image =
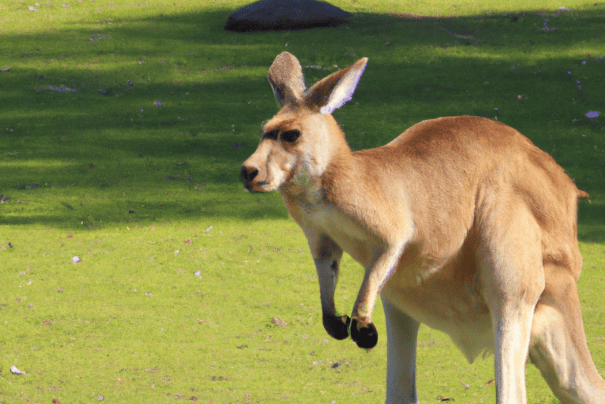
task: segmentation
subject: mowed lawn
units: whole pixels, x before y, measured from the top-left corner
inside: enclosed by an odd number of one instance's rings
[[[465,114],[489,117],[513,126],[554,157],[589,198],[579,201],[578,233],[585,264],[579,287],[587,339],[597,368],[605,372],[605,115],[605,3],[591,1],[479,2],[332,0],[333,4],[356,15],[340,27],[287,32],[233,33],[222,30],[230,13],[251,1],[214,0],[167,2],[159,1],[93,0],[33,1],[7,0],[0,3],[0,319],[0,403],[170,403],[194,401],[209,403],[377,403],[385,401],[386,333],[380,303],[373,316],[381,339],[369,353],[347,341],[334,341],[324,332],[315,269],[302,232],[288,215],[279,194],[247,194],[238,180],[239,165],[253,152],[261,136],[261,124],[279,110],[265,76],[275,56],[285,50],[300,58],[308,85],[366,56],[370,60],[352,101],[334,113],[354,150],[385,144],[408,127],[424,119]],[[444,334],[421,326],[418,356],[418,389],[421,402],[495,403],[493,356],[469,364]],[[345,255],[336,297],[338,312],[350,314],[364,270]],[[558,403],[533,365],[527,364],[528,403]],[[13,365],[25,374],[12,374]]]

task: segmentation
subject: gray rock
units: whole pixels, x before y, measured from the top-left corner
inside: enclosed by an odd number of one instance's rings
[[[261,0],[243,7],[237,10],[231,14],[225,26],[225,30],[245,32],[254,31],[289,30],[307,29],[322,26],[336,26],[345,22],[352,14],[325,2],[314,0]]]

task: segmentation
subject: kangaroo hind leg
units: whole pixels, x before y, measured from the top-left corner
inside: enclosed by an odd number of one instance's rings
[[[535,306],[544,290],[544,279],[541,248],[539,240],[540,229],[531,212],[513,196],[508,196],[503,193],[502,197],[489,199],[481,208],[482,215],[478,218],[480,239],[477,253],[483,296],[491,314],[494,339],[494,365],[498,404],[526,404],[525,368],[531,337],[531,330]]]
[[[570,272],[564,268],[554,267],[545,267],[546,277],[546,285],[545,290],[535,310],[531,333],[531,339],[529,355],[531,360],[540,371],[553,392],[562,403],[569,404],[596,404],[605,402],[605,382],[599,374],[593,362],[588,348],[583,326],[582,315],[575,280]]]
[[[386,404],[418,404],[418,400],[416,388],[416,359],[417,337],[420,324],[404,313],[391,303],[383,296],[381,296],[386,320],[387,334],[387,395]]]

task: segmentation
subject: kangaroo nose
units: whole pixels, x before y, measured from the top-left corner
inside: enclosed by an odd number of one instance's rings
[[[258,169],[253,168],[249,168],[243,165],[242,165],[240,169],[240,175],[243,180],[248,184],[258,175]]]

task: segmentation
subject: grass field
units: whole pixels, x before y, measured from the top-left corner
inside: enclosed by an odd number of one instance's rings
[[[332,341],[323,329],[316,274],[303,234],[289,217],[278,194],[246,194],[238,180],[239,165],[253,152],[261,135],[259,126],[278,110],[265,75],[275,56],[286,49],[301,60],[309,84],[365,56],[370,61],[352,101],[335,113],[353,150],[380,146],[422,119],[465,114],[484,116],[512,125],[555,158],[591,199],[580,200],[578,232],[585,265],[579,286],[588,341],[596,366],[605,373],[605,304],[603,297],[605,258],[605,3],[591,1],[479,2],[332,0],[333,4],[356,14],[345,26],[292,32],[226,33],[222,27],[231,12],[251,1],[211,0],[156,1],[94,0],[33,1],[7,0],[0,3],[0,327],[0,403],[172,403],[190,401],[221,403],[376,403],[384,401],[386,362],[384,318],[378,305],[374,318],[381,340],[369,354],[349,341]],[[418,359],[418,389],[422,402],[495,403],[492,357],[469,365],[444,334],[421,326]],[[364,271],[346,255],[336,298],[339,312],[350,313]],[[558,403],[533,365],[527,365],[528,403]],[[11,374],[9,367],[15,366],[26,374]],[[592,110],[602,114],[597,119],[585,116]]]

